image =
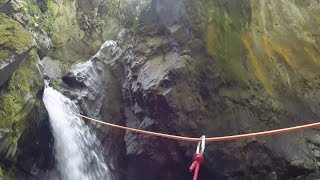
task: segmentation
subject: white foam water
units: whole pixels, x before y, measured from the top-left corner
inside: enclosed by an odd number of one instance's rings
[[[48,112],[53,133],[54,138],[55,154],[57,164],[57,168],[61,175],[61,178],[65,180],[111,180],[109,170],[105,162],[102,153],[101,145],[94,133],[91,132],[89,128],[80,118],[70,111],[79,112],[79,110],[75,103],[51,87],[47,86],[44,91],[43,101]]]

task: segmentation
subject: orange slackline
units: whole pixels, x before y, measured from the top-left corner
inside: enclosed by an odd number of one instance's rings
[[[205,138],[205,141],[208,142],[227,141],[232,140],[242,139],[255,137],[272,135],[277,134],[281,134],[306,129],[320,127],[320,122],[316,123],[314,123],[286,128],[260,132],[244,134],[227,136]],[[123,126],[113,124],[94,119],[77,113],[73,112],[75,114],[86,119],[102,124],[112,127],[125,130],[139,133],[144,134],[172,139],[180,140],[182,141],[197,142],[201,141],[201,138],[196,138],[179,136],[160,133],[142,130]]]

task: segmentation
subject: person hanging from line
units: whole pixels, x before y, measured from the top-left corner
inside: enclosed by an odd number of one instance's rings
[[[50,80],[50,77],[45,73],[43,73],[43,79],[46,80]]]
[[[43,75],[44,83],[46,87],[49,86],[50,81],[50,77],[45,73],[43,73]]]

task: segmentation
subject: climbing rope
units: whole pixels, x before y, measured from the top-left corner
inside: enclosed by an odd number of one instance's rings
[[[314,123],[303,125],[286,128],[279,129],[267,131],[258,132],[254,133],[243,134],[227,136],[214,137],[206,138],[206,142],[207,142],[228,141],[233,140],[249,138],[256,137],[273,135],[278,134],[282,134],[301,130],[313,128],[320,127],[320,122],[316,123]],[[178,140],[192,142],[199,142],[203,139],[199,138],[188,137],[173,135],[160,133],[143,130],[127,127],[105,122],[98,120],[73,112],[76,115],[92,121],[112,127],[138,133],[154,136],[161,137]]]
[[[189,169],[192,173],[194,170],[194,173],[193,180],[197,180],[200,167],[200,166],[204,161],[203,153],[205,148],[205,141],[210,142],[225,141],[241,139],[248,138],[278,134],[288,133],[290,132],[297,131],[305,129],[320,127],[320,122],[297,126],[292,127],[273,130],[253,133],[235,135],[227,136],[216,137],[206,138],[203,136],[200,138],[196,138],[180,136],[173,135],[154,132],[143,130],[127,127],[105,122],[98,120],[73,112],[75,114],[80,117],[102,124],[112,127],[129,131],[154,136],[161,137],[178,140],[185,141],[194,142],[198,142],[198,144],[196,152],[194,155],[194,160],[192,164]]]

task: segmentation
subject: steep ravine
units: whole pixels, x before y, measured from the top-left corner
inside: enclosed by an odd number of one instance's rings
[[[113,123],[151,131],[195,137],[205,136],[222,136],[274,129],[315,122],[320,118],[320,2],[313,0],[268,0],[264,1],[248,0],[175,0],[123,1],[118,7],[117,1],[91,1],[77,0],[67,1],[41,0],[37,1],[8,0],[0,2],[0,72],[6,76],[0,76],[0,179],[41,179],[57,176],[57,172],[52,131],[48,115],[41,101],[43,86],[39,69],[46,72],[52,79],[50,84],[79,105],[82,114]],[[320,138],[318,129],[314,129],[281,135],[207,144],[205,152],[205,164],[201,167],[199,179],[317,179],[320,162]],[[100,141],[103,148],[103,155],[113,180],[191,179],[192,175],[188,170],[195,148],[195,144],[147,136],[109,128],[84,120]]]
[[[199,137],[203,134],[214,136],[235,134],[273,129],[311,122],[316,122],[319,117],[319,64],[317,60],[319,56],[319,21],[315,9],[319,7],[319,3],[312,1],[303,4],[290,1],[271,1],[261,2],[245,1],[202,1],[198,3],[191,1],[179,1],[174,3],[169,1],[153,1],[153,7],[143,15],[153,18],[143,20],[146,28],[133,37],[128,31],[122,31],[113,52],[114,70],[123,69],[123,77],[120,76],[127,120],[126,124],[139,128],[175,134]],[[318,130],[310,130],[281,136],[253,139],[208,145],[206,152],[207,177],[215,177],[219,179],[289,179],[318,170]],[[183,179],[183,171],[175,168],[187,169],[186,161],[187,157],[192,157],[194,146],[179,142],[174,142],[127,133],[125,137],[127,148],[129,177],[147,179]],[[146,169],[153,174],[142,176]],[[135,166],[140,162],[144,162],[147,166]],[[202,19],[203,15],[208,19]]]

